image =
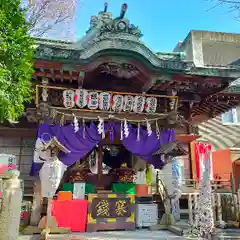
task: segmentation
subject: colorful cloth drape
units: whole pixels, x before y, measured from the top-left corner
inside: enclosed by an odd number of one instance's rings
[[[80,159],[84,157],[88,153],[102,140],[101,136],[98,132],[97,128],[93,122],[88,126],[81,126],[76,134],[72,125],[67,125],[63,126],[57,125],[49,125],[46,123],[39,125],[37,134],[37,138],[44,142],[48,142],[54,135],[61,144],[65,146],[71,153],[66,153],[60,152],[59,158],[65,165],[70,166]],[[154,131],[151,136],[148,136],[147,130],[140,128],[139,140],[137,140],[138,133],[138,129],[129,124],[128,126],[129,130],[129,136],[123,139],[122,143],[128,151],[144,160],[148,163],[154,165],[155,168],[162,168],[163,164],[160,155],[151,155],[155,152],[161,147],[159,146],[166,144],[175,140],[175,134],[174,130],[170,129],[165,129],[161,130],[160,134],[160,138],[158,139],[157,135]],[[112,126],[120,139],[121,133],[121,128],[120,124],[106,123],[105,126],[105,132],[107,132]],[[42,164],[33,162],[30,175],[36,175],[42,167]]]
[[[133,183],[115,183],[113,184],[112,185],[112,192],[117,193],[131,194],[135,194],[136,193],[135,186]]]
[[[68,201],[60,200],[53,200],[52,203],[52,208],[51,213],[56,219],[57,223],[59,227],[68,228],[70,228],[71,232],[85,232],[86,226],[87,213],[88,201],[86,200],[66,200]]]
[[[200,143],[196,143],[195,146],[195,151],[196,169],[196,175],[198,180],[201,180],[203,176],[204,170],[205,172],[206,163],[206,159],[208,159],[209,163],[209,169],[210,179],[213,179],[213,175],[212,156],[212,145],[208,143],[202,142]]]

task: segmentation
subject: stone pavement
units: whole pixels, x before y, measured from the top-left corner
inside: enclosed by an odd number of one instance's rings
[[[187,238],[177,236],[167,231],[152,231],[138,230],[136,231],[120,231],[104,232],[86,233],[80,234],[82,233],[76,233],[69,235],[50,235],[49,240],[102,240],[153,240],[182,240]],[[18,239],[21,240],[36,240],[39,238],[36,236],[22,236]]]
[[[69,235],[61,234],[63,235],[50,235],[49,240],[174,240],[193,239],[197,239],[195,238],[190,238],[177,236],[174,234],[167,231],[155,231],[141,230],[138,230],[134,231],[118,231],[106,232],[84,233],[73,233]],[[240,231],[236,230],[230,231],[226,230],[226,232],[218,233],[218,236],[213,237],[214,240],[221,240],[221,239],[225,240],[230,239],[234,240],[236,239],[240,239]],[[40,238],[39,237],[35,235],[33,236],[19,236],[21,237],[17,240],[37,240]]]

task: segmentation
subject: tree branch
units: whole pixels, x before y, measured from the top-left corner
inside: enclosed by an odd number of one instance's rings
[[[68,29],[73,27],[73,19],[75,11],[76,0],[23,0],[28,7],[28,11],[27,18],[29,25],[29,32],[32,36],[39,37],[47,36],[51,35],[51,33],[55,31],[55,35],[60,35],[64,32],[67,32]]]
[[[236,14],[235,18],[238,19],[236,20],[240,19],[240,0],[211,0],[211,2],[215,2],[216,4],[209,10],[211,10],[217,7],[222,6],[224,5],[228,7],[229,11],[228,9],[229,14],[231,12],[237,13]]]

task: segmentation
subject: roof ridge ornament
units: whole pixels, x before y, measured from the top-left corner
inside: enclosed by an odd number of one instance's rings
[[[123,19],[127,10],[128,6],[125,2],[122,6],[120,15],[120,19]]]
[[[108,7],[108,2],[105,2],[104,5],[104,11],[106,14]]]
[[[98,16],[92,16],[91,18],[89,31],[88,29],[87,33],[88,33],[93,30],[97,29],[100,30],[100,34],[98,35],[102,35],[106,33],[119,33],[132,35],[137,37],[138,38],[142,37],[142,34],[139,28],[133,24],[130,24],[129,20],[125,17],[125,16],[128,6],[125,2],[121,8],[120,16],[114,19],[111,13],[107,11],[108,9],[108,4],[109,3],[105,2],[104,7],[104,11],[99,12]]]

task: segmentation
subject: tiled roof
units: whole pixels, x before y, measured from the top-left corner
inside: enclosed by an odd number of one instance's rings
[[[233,81],[230,85],[230,87],[233,86],[240,86],[240,78],[236,79],[238,80]]]
[[[231,65],[233,65],[240,66],[240,57],[238,60],[234,61]]]
[[[230,148],[236,146],[236,144],[239,144],[240,140],[239,135],[240,137],[240,132],[239,125],[226,125],[222,124],[221,117],[219,116],[215,118],[207,121],[199,125],[199,135],[201,135],[201,139],[198,139],[199,141],[203,139],[206,141],[210,142],[212,145],[214,150]]]

